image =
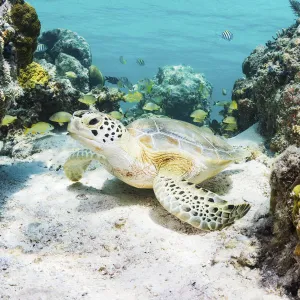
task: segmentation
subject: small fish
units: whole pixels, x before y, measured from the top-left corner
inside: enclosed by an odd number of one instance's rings
[[[222,122],[226,124],[236,124],[237,122],[235,118],[236,117],[229,116],[225,118]]]
[[[39,122],[35,124],[34,124],[29,128],[24,127],[26,128],[25,129],[24,133],[25,135],[30,134],[35,134],[40,133],[38,134],[43,134],[50,131],[54,129],[54,128],[51,124],[44,122]]]
[[[199,109],[198,109],[193,112],[192,113],[190,116],[190,117],[194,118],[194,122],[199,122],[203,122],[208,114],[206,111]],[[196,121],[195,120],[196,118]]]
[[[222,95],[226,96],[227,94],[227,90],[223,88],[222,91]]]
[[[66,123],[70,122],[70,121],[72,117],[72,115],[70,113],[61,111],[59,112],[58,112],[52,115],[49,119],[51,121],[59,123],[60,126],[63,126],[65,122]]]
[[[198,123],[203,123],[204,119],[202,118],[195,118],[194,117],[193,122]]]
[[[119,111],[113,111],[108,114],[115,119],[120,120],[125,116]]]
[[[9,115],[5,115],[3,119],[2,118],[1,126],[7,126],[12,123],[17,119],[17,117]]]
[[[127,62],[124,58],[123,56],[120,56],[119,60],[122,64],[126,64]]]
[[[78,99],[78,101],[85,104],[90,105],[94,104],[97,100],[95,96],[91,94],[87,94],[82,97]]]
[[[44,44],[38,44],[36,49],[35,53],[42,53],[47,51],[48,49],[48,47]]]
[[[145,79],[144,82],[144,89],[147,94],[150,94],[152,90],[154,84],[152,80],[148,79]]]
[[[150,102],[146,103],[143,107],[143,110],[151,111],[155,111],[161,109],[159,108],[161,107],[156,104],[152,102]]]
[[[127,77],[121,77],[120,76],[119,81],[123,82],[121,83],[130,90],[133,89],[133,85],[129,80]]]
[[[143,94],[139,93],[141,92],[135,91],[137,92],[129,93],[128,94],[124,96],[126,102],[140,102],[143,98]]]
[[[76,79],[77,77],[76,73],[72,71],[67,71],[66,73],[65,71],[65,76],[70,79]]]
[[[105,77],[105,81],[106,81],[112,84],[117,84],[119,80],[120,79],[116,77],[106,76]]]
[[[236,131],[237,129],[237,124],[226,124],[226,125],[223,129],[226,131]]]
[[[228,30],[224,30],[226,31],[222,32],[222,35],[221,35],[223,39],[228,40],[226,41],[231,41],[233,38],[233,34]]]
[[[139,58],[136,60],[136,61],[138,65],[143,66],[145,65],[145,61],[143,59]]]
[[[231,101],[218,101],[213,103],[215,104],[213,105],[218,106],[226,106],[230,105]]]
[[[118,88],[122,88],[125,87],[122,81],[120,79],[117,84]]]
[[[210,95],[209,91],[204,83],[200,83],[199,88],[198,90],[202,97],[206,99],[210,97]]]
[[[233,110],[237,110],[238,108],[238,107],[237,103],[234,99],[229,106],[228,111],[230,113],[232,113]]]

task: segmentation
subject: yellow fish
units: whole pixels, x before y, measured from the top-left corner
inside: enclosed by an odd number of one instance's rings
[[[143,110],[154,111],[161,109],[159,108],[161,107],[156,104],[152,102],[149,102],[147,103],[143,106]]]
[[[203,98],[209,98],[210,94],[207,88],[204,83],[200,83],[199,88],[198,90],[200,94],[201,94]]]
[[[204,119],[202,118],[195,118],[194,117],[193,122],[198,123],[203,123]]]
[[[227,117],[223,120],[223,123],[228,124],[236,124],[237,123],[235,117],[229,116]]]
[[[25,128],[24,134],[35,134],[40,133],[38,134],[43,134],[50,131],[54,129],[54,128],[51,124],[44,122],[39,122],[35,124],[34,124],[29,128]]]
[[[70,79],[76,79],[77,77],[76,73],[72,71],[67,71],[69,72],[65,72],[66,77],[68,77]]]
[[[7,126],[12,123],[17,119],[17,117],[9,115],[5,115],[1,123],[1,126]]]
[[[199,109],[197,110],[196,110],[189,116],[193,118],[194,118],[193,122],[199,122],[199,123],[203,122],[208,114],[206,111]]]
[[[128,93],[128,94],[124,96],[126,102],[140,102],[143,98],[143,97],[142,93],[141,93],[137,91],[136,92],[130,93]]]
[[[237,124],[226,124],[226,126],[224,128],[225,131],[233,131],[237,130]]]
[[[62,112],[58,112],[52,115],[49,119],[51,121],[59,123],[60,126],[63,126],[63,123],[67,123],[71,121],[72,115],[70,113],[61,111]]]
[[[119,120],[123,118],[124,116],[121,112],[117,111],[113,111],[109,113],[111,117],[113,117],[115,119]]]
[[[234,100],[233,100],[230,105],[228,111],[230,113],[232,113],[233,110],[237,110],[238,109],[237,102]]]
[[[95,96],[91,94],[87,94],[85,95],[81,98],[78,99],[78,101],[85,104],[90,105],[94,104],[97,100]]]

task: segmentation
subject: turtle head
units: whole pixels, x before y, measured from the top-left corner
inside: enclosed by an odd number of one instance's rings
[[[99,112],[95,111],[81,110],[74,113],[68,126],[68,131],[72,137],[80,142],[85,146],[95,151],[100,152],[116,144],[116,142],[120,140],[127,131],[124,125],[119,121],[104,113]]]

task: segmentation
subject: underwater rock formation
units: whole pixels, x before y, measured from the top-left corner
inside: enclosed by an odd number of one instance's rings
[[[295,144],[300,147],[300,98],[299,94],[300,88],[300,19],[298,19],[295,24],[278,32],[273,41],[268,41],[265,46],[258,46],[243,63],[243,71],[246,75],[246,79],[240,79],[235,82],[232,98],[238,102],[238,126],[240,130],[245,130],[259,120],[259,129],[261,134],[269,139],[270,147],[273,151],[282,151],[290,145]]]
[[[56,68],[57,70],[57,74],[63,77],[65,77],[66,72],[73,72],[76,74],[76,78],[71,78],[70,80],[73,86],[74,87],[83,92],[87,93],[89,90],[89,72],[87,68],[83,67],[83,66],[77,59],[72,56],[68,55],[64,53],[60,53],[57,57],[55,61]]]
[[[300,149],[294,146],[290,146],[276,159],[271,176],[271,210],[273,217],[273,221],[271,226],[272,231],[267,240],[262,241],[262,259],[266,267],[274,269],[278,276],[278,282],[280,286],[285,286],[288,291],[294,296],[300,295],[300,223],[299,219],[300,215],[299,207],[300,177],[300,171],[299,167],[300,161]]]
[[[197,73],[189,66],[183,66],[167,66],[160,68],[155,78],[152,93],[153,97],[158,96],[162,96],[162,106],[166,115],[181,120],[191,122],[191,117],[190,116],[193,111],[199,108],[209,112],[209,106],[208,99],[210,98],[212,91],[212,85],[205,79],[204,75]]]
[[[66,29],[55,29],[49,31],[43,32],[39,40],[40,43],[46,46],[46,51],[38,53],[35,56],[37,60],[45,59],[49,65],[50,63],[56,67],[55,74],[58,78],[68,78],[70,81],[73,87],[85,93],[89,92],[90,88],[95,86],[93,80],[91,80],[89,68],[91,67],[92,57],[89,45],[85,39],[76,33]],[[68,73],[73,75],[71,76],[67,76]],[[96,76],[94,71],[92,75]],[[93,83],[90,87],[90,81]],[[102,86],[104,83],[104,77],[103,79]]]
[[[85,68],[90,68],[92,61],[92,56],[89,45],[85,39],[74,32],[70,30],[64,29],[56,29],[44,32],[43,32],[41,37],[39,38],[39,42],[46,45],[50,49],[49,53],[52,59],[52,64],[60,53],[64,53],[68,55],[72,56],[78,60]]]
[[[143,100],[141,101],[127,113],[129,119],[124,122],[130,122],[135,118],[139,118],[140,115],[144,114],[148,111],[143,108],[146,103],[152,103],[157,105],[160,109],[150,112],[152,113],[190,122],[194,121],[191,116],[192,112],[198,109],[202,110],[207,114],[207,118],[202,124],[207,123],[210,110],[208,100],[211,96],[212,92],[212,86],[205,78],[203,74],[197,73],[189,66],[180,66],[167,66],[160,68],[156,76],[151,80],[147,79],[141,80],[138,84],[134,86],[135,91],[140,91],[143,95]]]

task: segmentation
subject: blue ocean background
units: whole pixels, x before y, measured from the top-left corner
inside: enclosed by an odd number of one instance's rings
[[[250,1],[240,0],[155,0],[148,1],[134,0],[111,0],[107,1],[91,0],[31,0],[28,2],[35,7],[42,23],[42,31],[58,28],[64,28],[72,30],[83,36],[90,44],[93,56],[93,64],[97,65],[105,76],[127,76],[133,84],[138,80],[145,77],[152,78],[161,66],[183,64],[192,66],[196,71],[204,74],[214,87],[212,101],[226,100],[231,98],[231,91],[235,80],[243,76],[242,71],[242,62],[256,46],[263,45],[274,36],[279,29],[286,28],[296,21],[288,0],[254,0]],[[226,28],[234,34],[233,40],[229,42],[219,37]],[[135,62],[139,56],[145,60],[146,66],[140,66]],[[127,65],[123,65],[118,61],[122,54],[127,61]],[[221,93],[222,88],[227,89],[228,94],[225,98]]]

